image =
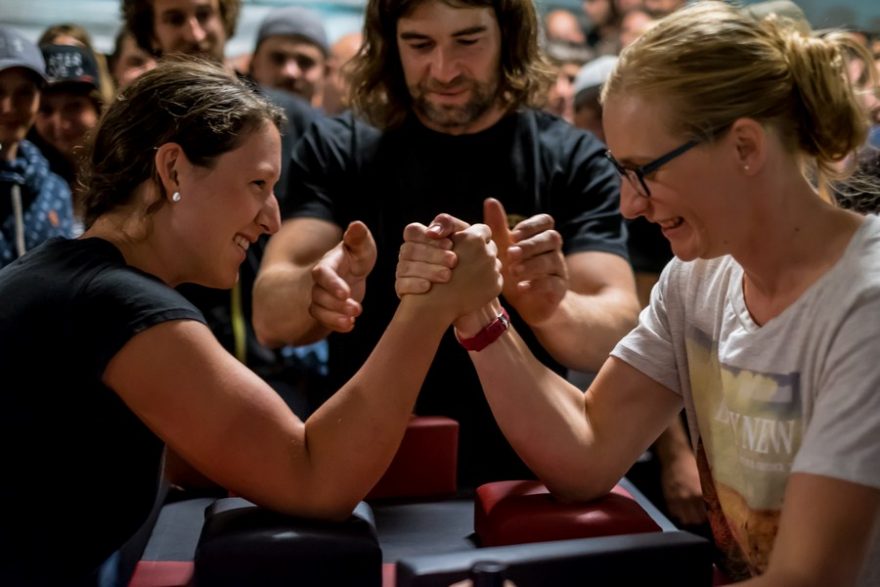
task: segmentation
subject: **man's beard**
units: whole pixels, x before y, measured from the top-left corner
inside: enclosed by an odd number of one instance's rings
[[[460,77],[447,84],[443,84],[430,80],[410,87],[414,110],[425,118],[439,127],[448,128],[467,127],[476,121],[495,104],[498,93],[498,80],[497,76],[486,82],[480,82],[470,78]],[[439,105],[429,101],[428,93],[435,92],[453,91],[465,89],[470,90],[470,99],[462,105],[443,104]]]

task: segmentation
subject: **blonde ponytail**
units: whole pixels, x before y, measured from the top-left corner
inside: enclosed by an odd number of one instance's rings
[[[843,161],[865,143],[869,127],[868,117],[846,73],[847,50],[857,55],[867,54],[867,50],[862,47],[847,34],[839,32],[830,33],[823,37],[805,35],[790,28],[779,28],[773,18],[762,23],[778,39],[792,75],[795,112],[793,116],[799,147],[810,159],[818,175],[817,179],[820,185],[848,174]]]

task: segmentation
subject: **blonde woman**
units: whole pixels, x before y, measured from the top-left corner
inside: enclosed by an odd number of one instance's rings
[[[721,566],[730,579],[753,585],[880,585],[880,466],[880,220],[836,208],[823,194],[837,163],[865,142],[866,120],[845,74],[845,37],[832,35],[818,39],[776,18],[756,20],[721,2],[699,2],[666,18],[624,51],[604,90],[604,122],[610,158],[622,175],[621,209],[626,217],[642,216],[659,225],[677,257],[666,267],[636,328],[618,344],[585,394],[536,362],[513,329],[491,328],[493,342],[471,355],[494,414],[511,444],[555,494],[566,499],[589,499],[606,493],[684,406]],[[456,322],[459,338],[471,339],[494,320],[501,308],[496,302]],[[398,280],[398,292],[415,291],[434,275],[425,267]],[[430,231],[410,228],[401,257],[418,256],[419,244],[430,241]],[[441,236],[464,225],[442,216],[432,231]],[[495,235],[502,255],[505,235]]]

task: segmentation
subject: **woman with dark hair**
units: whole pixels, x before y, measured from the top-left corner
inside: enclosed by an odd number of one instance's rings
[[[452,288],[463,288],[483,304],[488,299],[478,291],[500,292],[500,276],[488,229],[483,225],[453,242],[462,259],[455,269],[450,286],[427,298],[403,302],[369,362],[329,402],[302,423],[271,388],[221,347],[194,306],[172,288],[183,281],[230,289],[248,249],[261,234],[274,232],[280,223],[273,187],[280,172],[280,111],[214,64],[171,61],[142,76],[111,105],[98,126],[84,177],[85,234],[78,240],[51,240],[0,272],[0,375],[3,379],[4,410],[0,411],[0,455],[7,477],[0,490],[3,503],[13,504],[0,523],[0,583],[7,585],[71,585],[88,576],[143,523],[156,497],[164,442],[215,482],[257,503],[292,515],[345,519],[386,469],[402,437],[417,393],[440,339],[454,317],[475,305],[453,303]],[[349,259],[375,246],[361,223],[351,223],[336,253],[342,274]],[[46,507],[61,498],[69,507]]]

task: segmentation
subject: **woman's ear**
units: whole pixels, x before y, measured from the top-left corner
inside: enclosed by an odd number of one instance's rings
[[[178,174],[181,166],[185,163],[186,159],[181,146],[176,143],[166,143],[157,148],[155,158],[155,164],[160,190],[159,196],[171,200],[174,194],[179,192]]]
[[[736,162],[741,171],[747,175],[754,175],[763,167],[767,156],[767,132],[763,125],[751,118],[740,118],[733,123],[730,130],[730,134],[734,142]]]

